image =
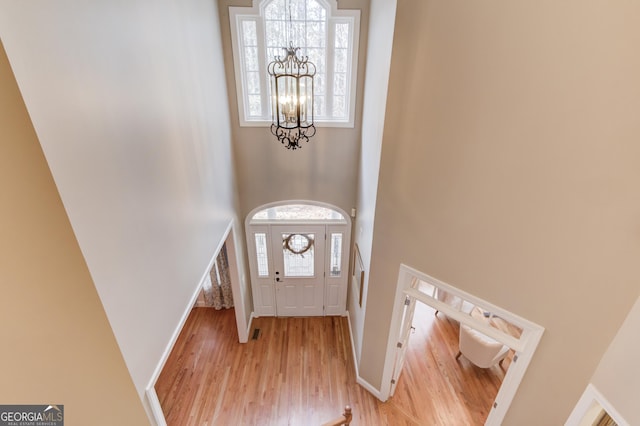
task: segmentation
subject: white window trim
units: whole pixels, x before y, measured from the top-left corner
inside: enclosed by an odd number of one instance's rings
[[[327,20],[328,41],[327,50],[335,43],[331,38],[333,34],[333,23],[344,21],[353,21],[353,40],[348,64],[350,75],[348,93],[348,102],[346,106],[348,110],[346,120],[314,117],[315,127],[353,128],[355,124],[356,99],[360,24],[360,10],[354,9],[338,9],[336,0],[316,0],[330,8],[330,16]],[[248,120],[248,105],[245,104],[244,97],[246,90],[246,82],[241,72],[244,68],[244,57],[241,53],[241,47],[239,37],[240,22],[244,20],[255,20],[257,33],[264,33],[261,6],[263,0],[254,0],[252,7],[229,6],[229,14],[235,79],[239,121],[240,127],[268,127],[271,123],[271,119],[255,120]],[[269,81],[266,66],[264,38],[258,36],[259,61],[261,73],[261,94],[268,89]],[[262,103],[267,102],[265,96],[262,96]],[[331,58],[327,58],[327,63],[332,62]]]

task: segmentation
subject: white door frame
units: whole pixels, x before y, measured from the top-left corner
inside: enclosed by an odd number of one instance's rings
[[[490,426],[502,424],[503,420],[542,336],[544,328],[519,316],[416,270],[401,263],[399,274],[392,317],[380,392],[383,401],[389,398],[391,391],[391,382],[393,375],[398,340],[402,327],[404,304],[406,298],[415,299],[428,305],[461,323],[472,327],[492,338],[505,344],[515,351],[517,357],[508,369],[485,424]],[[484,322],[475,320],[469,315],[436,298],[436,294],[428,295],[413,287],[412,284],[416,279],[428,283],[436,289],[441,289],[470,303],[503,318],[507,321],[521,328],[523,332],[519,339],[509,336]]]
[[[285,225],[289,226],[308,225],[324,225],[326,235],[324,259],[325,283],[325,315],[346,315],[346,309],[347,289],[350,275],[351,219],[344,210],[328,203],[306,200],[287,200],[262,205],[252,210],[245,219],[245,231],[254,309],[253,317],[276,316],[275,274],[271,240],[272,226]],[[318,207],[331,210],[335,215],[330,218],[322,218],[310,219],[290,217],[284,219],[264,214],[272,208],[305,205]],[[330,273],[331,255],[331,240],[333,234],[342,234],[342,254],[340,262],[341,268],[338,275]],[[267,240],[267,264],[260,276],[256,252],[256,239],[258,235]]]
[[[238,259],[238,254],[243,252],[237,249],[236,240],[236,233],[231,223],[222,244],[226,244],[227,256],[234,306],[239,342],[244,343],[248,342],[250,324],[251,318],[247,323],[247,314],[245,302],[246,300],[241,283],[241,277]],[[216,259],[223,245],[219,246],[213,259]]]
[[[402,325],[400,334],[397,345],[396,355],[389,394],[389,398],[393,396],[400,376],[404,367],[404,363],[406,358],[406,353],[411,332],[413,328],[413,324],[412,324],[416,306],[416,301],[417,299],[406,296],[404,304]]]
[[[596,408],[596,413],[599,413],[599,408],[604,409],[615,422],[619,426],[629,426],[629,424],[622,416],[595,386],[590,382],[586,388],[580,399],[574,408],[571,414],[565,423],[565,426],[576,426],[589,425],[593,424],[594,418],[589,418],[592,408]]]

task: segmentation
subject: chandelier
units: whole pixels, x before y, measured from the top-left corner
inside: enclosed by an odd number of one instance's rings
[[[272,116],[271,133],[288,149],[301,149],[301,142],[308,142],[310,137],[314,136],[316,131],[314,124],[314,76],[316,72],[316,66],[308,60],[308,56],[298,56],[299,47],[294,47],[291,38],[291,6],[289,2],[289,26],[288,31],[289,47],[282,47],[286,54],[283,58],[277,55],[267,68],[271,83]]]

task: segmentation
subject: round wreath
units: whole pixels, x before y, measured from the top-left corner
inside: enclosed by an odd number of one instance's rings
[[[283,240],[283,247],[293,253],[299,255],[303,254],[310,250],[314,243],[314,240],[309,235],[299,234],[291,234]],[[296,236],[301,236],[307,240],[307,244],[300,249],[296,249],[293,247],[291,245],[292,238]]]

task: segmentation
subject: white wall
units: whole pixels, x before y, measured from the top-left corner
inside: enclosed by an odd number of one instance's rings
[[[364,99],[362,139],[359,164],[358,187],[357,216],[354,227],[354,238],[360,249],[365,271],[365,281],[362,308],[360,307],[352,287],[348,306],[357,361],[360,359],[369,274],[372,242],[380,160],[391,55],[395,17],[396,0],[372,0],[370,5],[369,28]]]
[[[591,380],[596,387],[623,418],[631,425],[640,424],[640,407],[638,403],[640,395],[640,368],[638,364],[640,357],[640,307],[640,297],[629,313],[626,319],[601,360]]]
[[[138,393],[142,394],[201,277],[234,214],[229,121],[216,3],[209,0],[160,1],[128,0],[94,0],[87,2],[63,0],[0,3],[0,33],[20,88],[75,233]]]

